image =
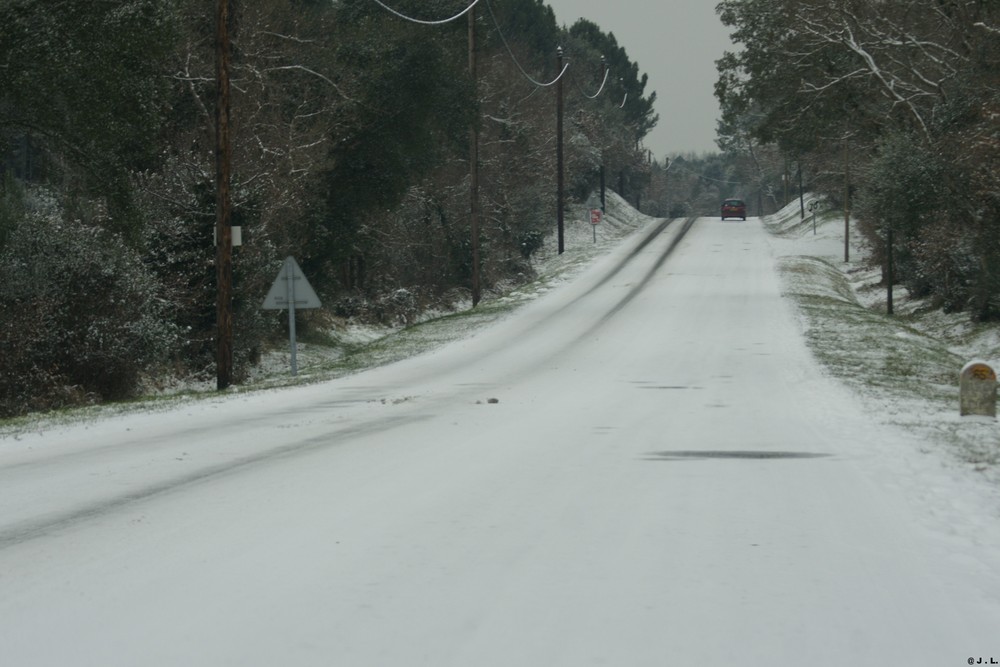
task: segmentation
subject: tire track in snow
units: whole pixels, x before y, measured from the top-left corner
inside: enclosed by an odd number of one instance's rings
[[[256,466],[284,458],[296,456],[345,444],[356,436],[377,434],[424,420],[428,416],[410,415],[371,420],[349,427],[266,449],[218,464],[200,467],[186,474],[174,475],[157,483],[151,484],[106,497],[101,500],[63,511],[56,511],[0,528],[0,550],[71,528],[79,524],[100,518],[137,503],[178,491]]]

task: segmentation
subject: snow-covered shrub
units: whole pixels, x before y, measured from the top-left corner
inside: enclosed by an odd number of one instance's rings
[[[948,206],[947,176],[948,170],[945,161],[914,134],[898,132],[884,137],[878,145],[878,153],[869,166],[869,171],[856,196],[854,211],[861,221],[859,228],[873,248],[872,259],[884,265],[888,256],[888,232],[893,231],[894,280],[905,285],[913,296],[928,296],[936,293],[941,278],[933,268],[924,263],[925,258],[941,269],[949,266],[947,256],[950,252],[952,235],[938,233],[933,229],[940,226],[943,212]],[[931,246],[944,243],[940,249]]]
[[[918,270],[923,282],[932,283],[934,300],[947,312],[960,312],[966,307],[970,291],[970,287],[978,274],[975,243],[970,234],[959,226],[942,219],[937,224],[924,226],[919,233],[919,237],[912,245],[912,253]]]
[[[174,349],[178,338],[166,304],[159,292],[159,286],[138,254],[106,230],[31,212],[12,228],[0,255],[0,347],[0,415],[10,415],[82,402],[127,397],[135,391],[141,373],[151,364],[168,356]]]
[[[387,317],[392,323],[404,325],[408,324],[414,320],[418,311],[418,303],[414,294],[410,291],[401,287],[380,300],[380,304],[385,312]]]
[[[975,281],[970,287],[970,299],[967,307],[974,321],[995,321],[1000,319],[1000,240],[997,233],[999,225],[994,213],[994,218],[980,221],[978,225],[976,244],[977,253],[975,258],[976,266]]]

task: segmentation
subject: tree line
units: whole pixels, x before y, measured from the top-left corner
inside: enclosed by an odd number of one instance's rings
[[[371,0],[227,0],[232,3],[232,223],[243,229],[243,245],[234,249],[234,368],[238,380],[256,363],[268,343],[282,336],[282,319],[259,307],[285,256],[295,255],[327,308],[300,326],[327,327],[330,317],[404,321],[426,305],[466,300],[473,271],[470,226],[470,128],[479,139],[480,276],[484,290],[531,276],[531,259],[554,224],[556,192],[555,80],[559,47],[568,66],[564,75],[565,186],[569,197],[585,197],[607,173],[612,185],[639,191],[650,171],[641,140],[656,125],[655,95],[615,37],[586,20],[561,28],[543,0],[481,2],[475,14],[477,77],[470,76],[467,21],[433,22],[466,9],[468,0],[396,0],[386,4],[421,23],[402,19]],[[202,0],[4,0],[0,5],[0,307],[0,416],[131,396],[150,376],[211,376],[215,352],[214,6]]]
[[[727,155],[743,160],[749,178],[757,178],[754,196],[763,198],[776,192],[776,175],[805,173],[808,186],[853,213],[890,290],[895,283],[949,311],[965,311],[976,321],[1000,319],[1000,4],[988,0],[723,0],[716,9],[740,50],[727,53],[719,62],[716,92],[722,108],[718,142]]]

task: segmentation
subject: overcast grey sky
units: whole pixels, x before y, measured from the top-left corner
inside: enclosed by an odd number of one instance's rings
[[[598,25],[603,32],[613,34],[632,62],[649,77],[646,92],[656,91],[655,111],[660,117],[658,125],[645,139],[644,144],[658,160],[677,152],[716,152],[715,133],[719,110],[713,87],[717,78],[715,62],[727,50],[734,50],[728,36],[728,29],[721,24],[714,10],[719,0],[545,0],[555,13],[557,23],[568,27],[582,17]]]

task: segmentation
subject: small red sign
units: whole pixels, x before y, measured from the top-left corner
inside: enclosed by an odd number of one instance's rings
[[[601,222],[602,215],[602,211],[599,209],[591,209],[591,223],[596,225]]]

